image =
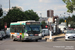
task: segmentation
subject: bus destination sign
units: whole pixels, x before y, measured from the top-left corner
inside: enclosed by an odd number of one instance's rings
[[[40,22],[26,22],[26,25],[36,25],[40,24]]]

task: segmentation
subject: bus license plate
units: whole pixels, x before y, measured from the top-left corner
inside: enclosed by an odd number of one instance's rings
[[[33,36],[33,34],[30,34],[30,36]]]

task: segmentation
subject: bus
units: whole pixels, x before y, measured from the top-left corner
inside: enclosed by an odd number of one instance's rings
[[[26,40],[33,40],[38,41],[40,39],[41,41],[42,37],[42,32],[41,34],[42,30],[41,27],[41,23],[36,21],[17,21],[19,22],[14,22],[10,23],[10,38],[14,39],[12,40],[14,41],[19,40],[23,40],[21,41]]]

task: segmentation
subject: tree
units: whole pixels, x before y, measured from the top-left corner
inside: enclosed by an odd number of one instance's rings
[[[69,23],[70,24],[72,25],[72,22],[74,26],[75,19],[75,15],[72,15],[72,17],[69,16],[66,20],[67,22],[67,27]]]
[[[65,21],[64,20],[62,17],[59,21],[59,24],[62,24],[60,23]]]
[[[7,22],[9,24],[7,24],[9,28],[11,22],[14,22],[24,20],[24,17],[25,15],[20,8],[14,7],[11,8],[13,9],[10,9],[7,15],[3,18],[3,22]]]
[[[74,21],[70,21],[69,23],[71,26],[69,27],[74,28],[75,28],[75,22]]]
[[[41,25],[42,23],[42,28],[45,28],[46,24],[47,25],[44,20],[43,22],[42,20]]]
[[[29,20],[33,20],[38,21],[39,20],[39,16],[36,14],[37,13],[32,10],[29,10],[25,11],[25,13],[27,18],[25,19]]]
[[[1,7],[0,10],[0,18],[3,14],[3,11]]]
[[[21,6],[20,8],[16,7],[12,7],[7,14],[1,21],[1,26],[0,27],[4,28],[2,27],[4,27],[4,23],[7,22],[7,26],[9,27],[11,22],[23,21],[30,20],[34,20],[38,21],[39,20],[39,16],[36,14],[37,13],[32,10],[22,11]]]
[[[66,11],[72,13],[73,11],[74,8],[75,10],[74,5],[75,7],[75,0],[62,0],[66,5],[66,6],[68,10]]]
[[[75,15],[72,15],[72,19],[75,23]]]

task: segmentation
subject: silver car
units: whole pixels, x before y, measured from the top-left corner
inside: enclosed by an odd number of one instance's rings
[[[48,36],[49,34],[49,30],[47,29],[42,29],[42,36]]]
[[[75,30],[67,30],[65,36],[65,40],[75,40]]]
[[[3,37],[1,32],[0,35],[0,40],[3,40]]]
[[[3,38],[5,39],[6,37],[6,35],[4,31],[0,31],[0,33],[1,33]]]

